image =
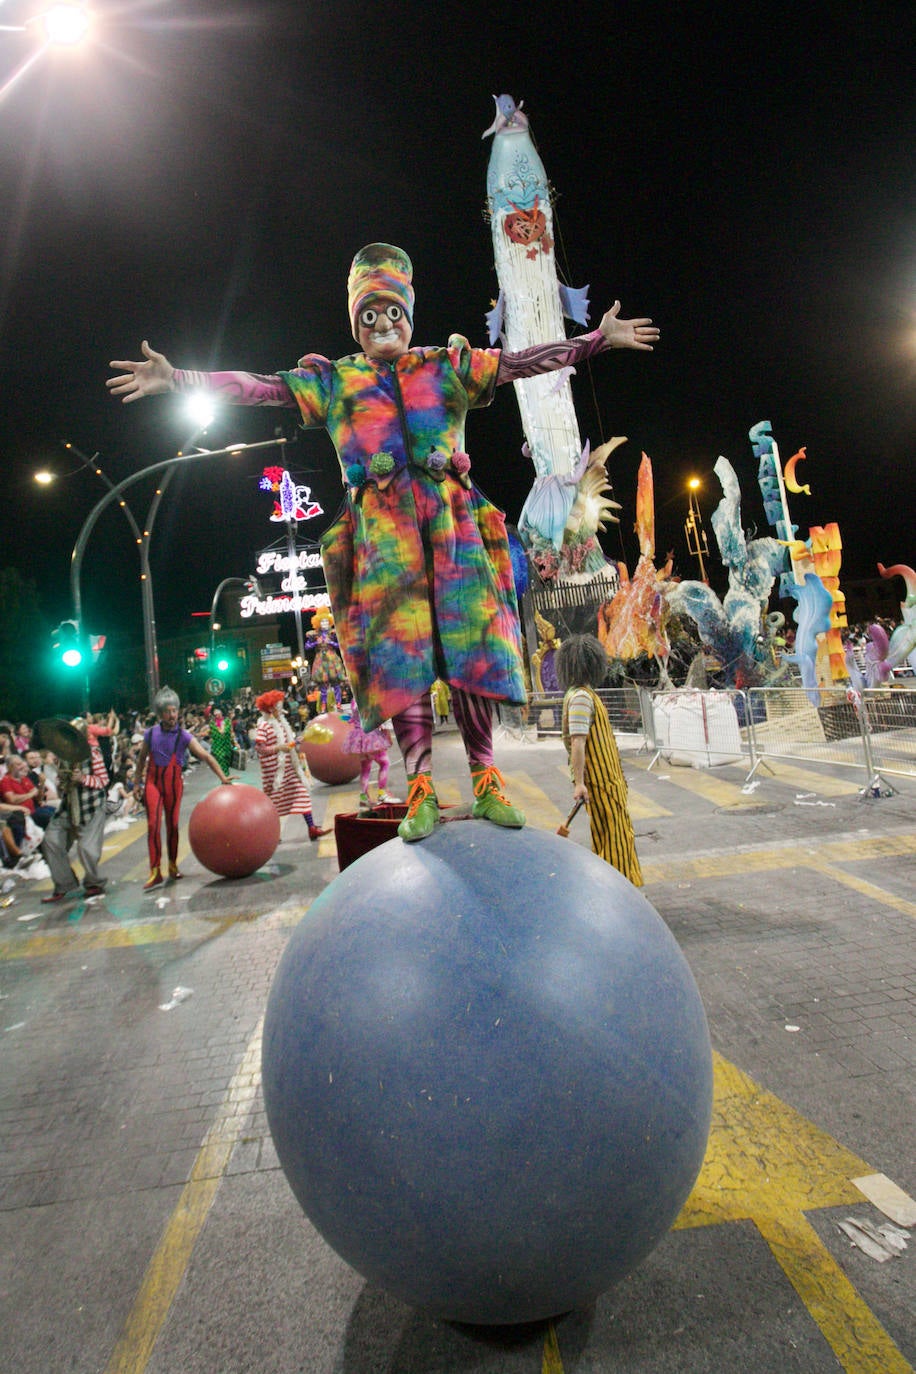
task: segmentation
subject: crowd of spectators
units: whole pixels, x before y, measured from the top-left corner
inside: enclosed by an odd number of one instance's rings
[[[0,719],[0,865],[16,877],[41,878],[49,875],[40,853],[44,830],[61,803],[58,759],[52,751],[33,739],[33,726]],[[127,823],[145,814],[137,770],[137,760],[145,732],[155,721],[155,714],[143,709],[117,713],[113,710],[102,714],[88,714],[82,718],[88,734],[96,740],[103,757],[108,777],[106,811],[110,817]],[[250,692],[236,705],[223,704],[231,725],[233,744],[232,766],[243,769],[251,749],[257,715]],[[214,707],[213,703],[189,705],[181,711],[181,723],[207,747]],[[299,704],[294,697],[289,704],[289,714],[295,725],[300,723]],[[189,757],[188,768],[196,767],[196,761]]]

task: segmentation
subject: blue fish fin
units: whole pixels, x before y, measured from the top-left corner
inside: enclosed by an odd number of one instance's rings
[[[500,289],[496,302],[492,309],[486,313],[485,317],[488,329],[488,338],[491,347],[495,345],[500,335],[503,323],[505,298],[504,291]]]
[[[588,323],[588,297],[589,285],[579,288],[573,288],[560,284],[558,287],[563,314],[568,318],[584,326]]]

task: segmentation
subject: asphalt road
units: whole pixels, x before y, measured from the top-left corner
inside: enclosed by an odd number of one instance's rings
[[[894,1209],[916,1196],[913,1138],[916,1073],[916,781],[902,779],[894,796],[862,800],[859,774],[777,764],[747,791],[740,768],[672,768],[632,750],[624,755],[646,892],[685,952],[704,1001],[715,1054],[714,1121],[703,1171],[675,1226],[640,1267],[592,1306],[531,1327],[481,1330],[433,1320],[366,1282],[331,1251],[303,1216],[277,1164],[260,1092],[260,1029],[271,979],[291,931],[338,869],[333,834],[310,844],[302,821],[288,817],[275,858],[253,877],[233,882],[216,878],[183,853],[184,880],[146,896],[145,825],[111,830],[105,845],[106,897],[45,909],[38,900],[49,884],[16,881],[0,914],[0,1367],[21,1374],[93,1371],[168,1374],[307,1371],[311,1374],[416,1374],[458,1370],[492,1374],[591,1374],[598,1371],[862,1371],[891,1374],[916,1363],[916,1224],[908,1223],[909,1246],[880,1263],[838,1228],[847,1217],[880,1228]],[[498,746],[511,795],[537,828],[555,831],[569,810],[569,786],[559,741],[523,742],[507,737]],[[471,794],[457,738],[448,732],[436,737],[435,768],[441,801],[466,804]],[[318,818],[355,809],[355,788],[315,786]],[[189,776],[183,818],[211,783],[200,767]],[[587,820],[581,816],[568,843],[588,845]],[[389,786],[404,795],[403,769],[394,765]]]

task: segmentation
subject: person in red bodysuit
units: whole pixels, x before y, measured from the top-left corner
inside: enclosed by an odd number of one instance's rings
[[[160,721],[145,733],[137,761],[137,773],[142,788],[147,815],[150,875],[143,889],[148,891],[160,886],[164,881],[161,869],[162,846],[161,835],[163,815],[165,819],[170,879],[174,881],[182,877],[177,864],[179,840],[179,813],[183,792],[183,766],[187,753],[207,764],[223,785],[233,780],[224,773],[215,759],[190,732],[180,727],[178,717],[180,702],[176,692],[163,686],[152,702]]]

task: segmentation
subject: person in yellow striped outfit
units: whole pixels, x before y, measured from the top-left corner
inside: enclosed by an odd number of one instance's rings
[[[595,690],[604,683],[608,667],[607,653],[594,635],[573,635],[565,640],[555,654],[554,663],[559,683],[564,692],[562,719],[563,740],[569,756],[574,801],[585,800],[594,852],[617,869],[636,887],[643,883],[627,801],[627,787],[616,742],[606,709]]]

